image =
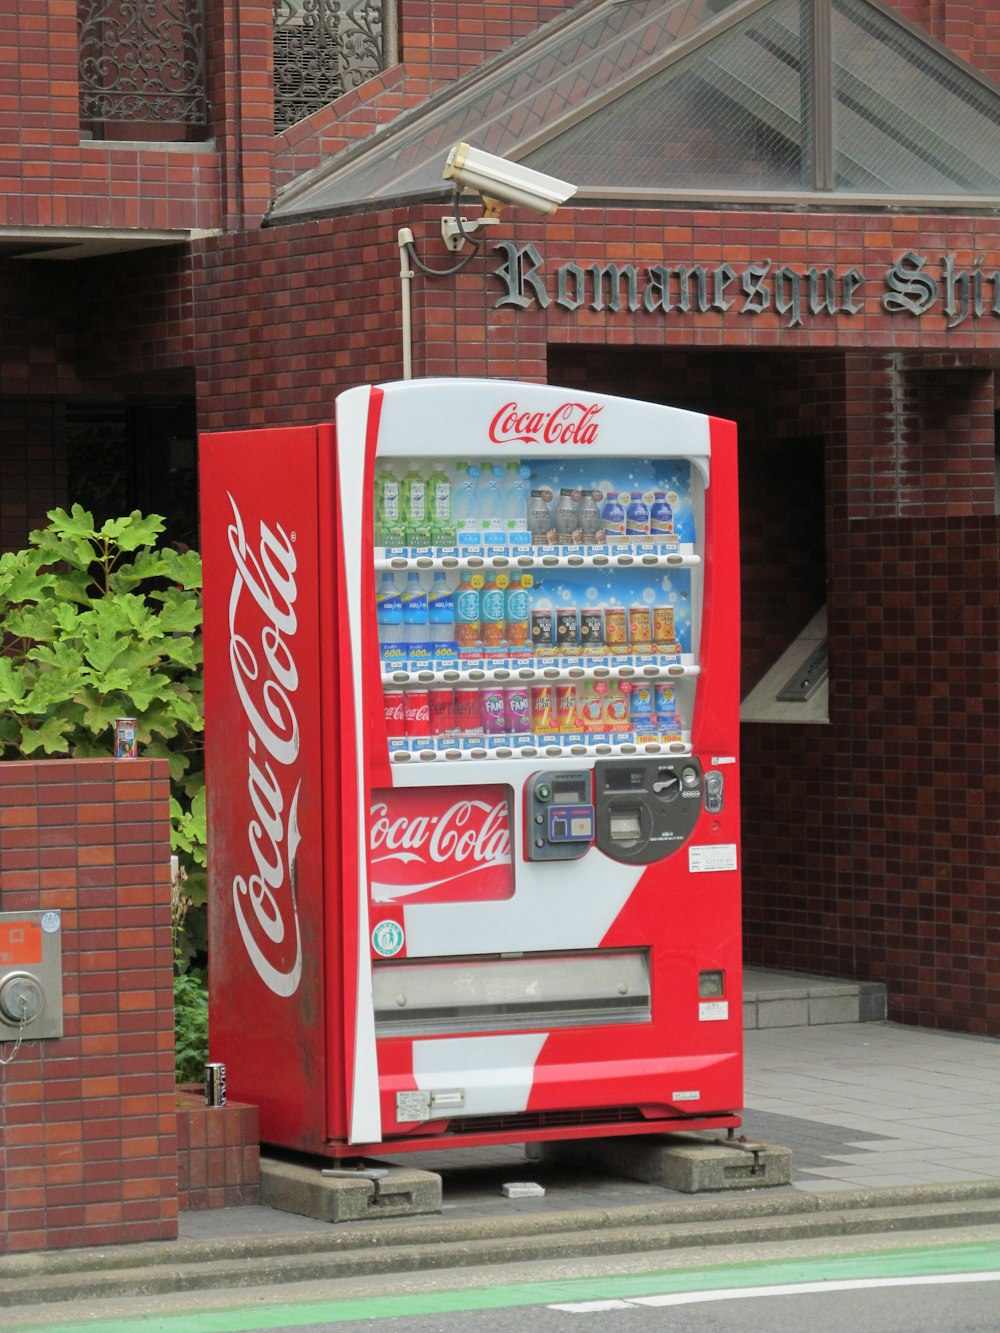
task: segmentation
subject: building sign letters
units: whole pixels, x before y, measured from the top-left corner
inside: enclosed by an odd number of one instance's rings
[[[805,318],[859,314],[873,298],[868,277],[857,267],[842,270],[818,266],[795,268],[765,259],[738,268],[726,262],[713,267],[700,264],[644,265],[605,263],[564,263],[547,273],[542,255],[534,245],[518,246],[506,240],[493,247],[502,258],[493,274],[505,288],[495,308],[558,307],[572,312],[584,307],[595,312],[624,312],[654,315],[727,313],[752,316],[774,311],[791,328],[802,325]],[[896,258],[884,275],[879,304],[884,312],[918,317],[931,313],[943,313],[952,329],[971,317],[1000,316],[1000,268],[984,268],[984,256],[970,266],[960,265],[953,254],[936,261],[910,250]]]

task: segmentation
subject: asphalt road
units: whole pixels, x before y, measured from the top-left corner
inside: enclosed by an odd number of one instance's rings
[[[615,1265],[593,1258],[562,1264],[548,1280],[539,1280],[537,1264],[520,1280],[508,1270],[491,1282],[487,1269],[449,1275],[450,1286],[415,1283],[410,1290],[373,1290],[289,1292],[230,1293],[229,1304],[202,1301],[197,1294],[167,1310],[104,1316],[97,1310],[74,1310],[72,1320],[47,1318],[44,1323],[9,1323],[0,1316],[0,1327],[19,1330],[44,1329],[49,1333],[290,1333],[347,1333],[364,1328],[393,1333],[571,1333],[602,1333],[610,1326],[625,1333],[668,1328],[672,1333],[726,1331],[734,1333],[842,1333],[847,1328],[869,1333],[994,1333],[1000,1325],[1000,1227],[977,1229],[976,1236],[909,1244],[899,1237],[853,1238],[838,1245],[827,1240],[828,1253],[808,1252],[801,1242],[769,1245],[759,1258],[723,1265],[718,1247],[694,1265],[689,1251],[683,1267],[663,1262],[667,1256],[645,1256],[645,1263],[620,1258]]]

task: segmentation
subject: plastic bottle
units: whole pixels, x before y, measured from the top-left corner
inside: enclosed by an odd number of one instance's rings
[[[403,608],[401,595],[393,573],[388,571],[383,573],[377,593],[377,616],[380,653],[383,659],[400,659],[405,657],[407,647],[403,625]]]
[[[673,510],[667,499],[666,491],[656,489],[650,511],[650,534],[655,538],[672,536],[674,531]]]
[[[443,570],[435,573],[431,589],[428,595],[428,617],[432,650],[435,658],[454,657],[457,652],[457,641],[455,635],[455,624],[454,595]]]
[[[433,543],[440,545],[453,545],[455,541],[455,527],[452,512],[452,481],[439,464],[427,479],[426,486],[426,502]]]
[[[626,510],[619,493],[609,490],[602,511],[602,525],[609,541],[624,539],[626,526]]]
[[[484,651],[490,653],[498,652],[505,638],[505,602],[504,593],[497,585],[496,574],[488,574],[480,594],[480,630]]]
[[[598,540],[598,535],[602,530],[602,524],[600,500],[602,494],[598,491],[585,490],[582,496],[578,513],[578,520],[583,542],[591,544]]]
[[[531,470],[527,465],[512,461],[507,464],[502,505],[504,523],[508,531],[524,532],[527,528],[528,510],[531,491],[530,484]]]
[[[530,493],[530,497],[527,515],[527,525],[532,541],[538,544],[545,544],[549,543],[552,524],[551,509],[541,490],[533,489]]]
[[[498,534],[503,530],[502,482],[505,475],[505,467],[500,463],[484,466],[480,477],[478,495],[479,526],[485,535]]]
[[[403,515],[406,529],[407,543],[412,546],[425,546],[430,544],[430,523],[427,502],[427,483],[415,465],[411,465],[402,480],[401,486]]]
[[[523,577],[519,572],[511,575],[504,597],[505,633],[508,646],[511,651],[526,652],[530,645],[529,602],[529,594],[523,583]]]
[[[397,546],[403,544],[405,537],[403,521],[402,499],[399,479],[391,463],[387,459],[376,463],[374,486],[374,541],[376,546]]]
[[[630,494],[630,498],[626,514],[626,537],[632,541],[648,541],[650,528],[650,514],[642,490],[633,490]]]
[[[402,618],[407,646],[407,655],[411,660],[429,657],[431,653],[428,618],[428,596],[423,586],[419,572],[413,571],[408,574],[406,586],[402,593]]]
[[[452,515],[459,534],[479,531],[478,494],[480,471],[478,464],[460,461],[457,465],[457,480],[452,496]]]
[[[561,488],[555,511],[555,524],[557,537],[560,542],[573,542],[579,539],[579,493],[570,488]]]
[[[462,576],[454,595],[454,619],[456,639],[460,653],[469,653],[476,648],[480,640],[480,591],[472,585],[470,575],[466,572]]]

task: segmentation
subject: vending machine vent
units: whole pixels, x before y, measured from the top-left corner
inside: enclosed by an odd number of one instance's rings
[[[608,950],[513,958],[485,957],[439,960],[404,960],[373,965],[373,991],[377,1035],[381,1037],[437,1034],[509,1031],[529,1028],[578,1026],[651,1021],[651,994],[648,950]]]

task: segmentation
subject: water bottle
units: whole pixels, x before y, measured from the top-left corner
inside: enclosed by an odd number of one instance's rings
[[[454,657],[457,653],[457,643],[455,632],[454,594],[443,571],[435,572],[431,589],[428,595],[428,617],[432,650],[435,658]]]
[[[483,466],[480,478],[478,499],[479,519],[479,526],[485,536],[499,534],[503,528],[502,482],[505,475],[505,468],[501,463]]]
[[[428,618],[428,596],[423,586],[419,572],[413,571],[408,574],[406,586],[402,593],[402,618],[407,646],[407,656],[411,659],[427,658],[431,655]]]
[[[674,531],[673,510],[667,498],[665,490],[656,490],[650,510],[650,533],[655,538],[660,538],[672,536]]]
[[[377,593],[377,621],[381,657],[386,660],[401,659],[406,656],[407,645],[403,624],[403,609],[402,598],[393,573],[387,570],[383,574]]]
[[[529,467],[518,462],[509,462],[506,471],[507,475],[503,495],[503,513],[504,523],[508,531],[522,532],[526,530],[530,495],[530,481],[531,471]]]
[[[460,462],[457,466],[457,482],[451,498],[452,502],[452,514],[458,533],[478,532],[480,528],[479,521],[478,490],[481,470],[477,464],[468,462]]]

